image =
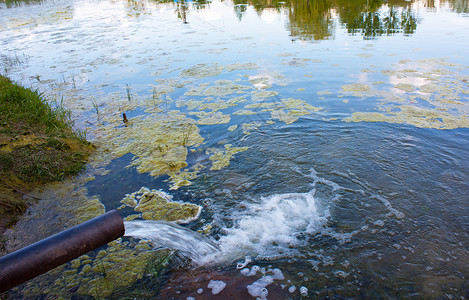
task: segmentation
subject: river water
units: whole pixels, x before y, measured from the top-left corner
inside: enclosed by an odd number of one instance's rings
[[[54,104],[59,103],[70,109],[77,129],[84,130],[97,149],[84,173],[64,183],[57,183],[35,192],[42,201],[33,202],[27,213],[7,235],[10,251],[117,207],[126,219],[127,236],[11,291],[10,298],[123,298],[204,299],[399,298],[466,299],[469,295],[469,13],[467,0],[430,1],[200,1],[48,0],[44,1],[8,1],[0,3],[0,73],[41,92]],[[141,198],[141,187],[159,190],[165,198],[200,205],[199,213],[180,225],[160,221],[155,211],[139,214],[134,205],[121,206],[123,201]]]

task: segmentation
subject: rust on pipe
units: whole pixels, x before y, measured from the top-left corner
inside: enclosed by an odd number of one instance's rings
[[[124,235],[125,230],[123,221],[118,212],[113,210],[45,239],[11,253],[0,258],[0,293],[4,292],[16,286],[50,270],[76,258],[90,251],[106,244]]]

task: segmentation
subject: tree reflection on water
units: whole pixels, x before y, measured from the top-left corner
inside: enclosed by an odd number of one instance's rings
[[[398,34],[411,35],[415,33],[419,21],[413,6],[417,1],[395,0],[289,0],[284,1],[272,0],[234,0],[236,15],[241,19],[248,6],[252,6],[260,14],[267,9],[274,9],[288,13],[289,19],[288,27],[292,37],[304,40],[320,40],[333,38],[335,29],[334,16],[337,16],[340,25],[346,28],[349,34],[362,35],[364,39],[373,39],[385,35],[393,35]],[[469,13],[468,0],[448,0],[438,5],[450,4],[451,9],[459,13]],[[417,3],[429,9],[434,9],[437,5],[434,0],[426,0]]]
[[[416,32],[419,19],[416,13],[416,6],[424,7],[429,10],[433,10],[440,6],[446,6],[453,11],[459,13],[469,13],[469,0],[443,0],[439,1],[431,0],[306,0],[233,0],[234,12],[240,21],[251,6],[259,15],[268,10],[287,14],[289,20],[287,26],[293,39],[310,40],[319,40],[330,39],[334,37],[335,27],[340,26],[346,28],[348,33],[354,35],[361,35],[365,39],[372,39],[382,36],[399,34],[411,35]],[[126,0],[125,4],[129,12],[128,14],[137,17],[143,13],[148,13],[147,4],[174,3],[178,17],[185,23],[189,9],[202,10],[210,6],[211,0]],[[38,4],[46,0],[3,0],[4,6],[9,7],[21,5]]]

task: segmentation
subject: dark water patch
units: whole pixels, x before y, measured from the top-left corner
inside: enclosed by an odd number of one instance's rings
[[[132,154],[127,154],[119,158],[113,160],[107,167],[110,172],[103,176],[96,176],[95,180],[88,182],[85,186],[88,190],[89,195],[98,195],[105,206],[107,210],[115,209],[121,205],[120,201],[121,201],[125,194],[129,194],[139,190],[143,186],[153,189],[158,189],[169,190],[169,185],[166,181],[169,177],[167,176],[153,177],[145,173],[138,173],[135,167],[126,167],[131,163],[133,156]]]

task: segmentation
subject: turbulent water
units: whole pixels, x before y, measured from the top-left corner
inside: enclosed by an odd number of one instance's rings
[[[33,193],[39,199],[5,236],[7,250],[21,247],[112,209],[118,209],[125,219],[126,236],[13,290],[10,298],[56,298],[119,297],[181,299],[234,299],[367,298],[415,298],[468,299],[469,257],[469,67],[469,10],[467,0],[311,1],[136,1],[81,0],[9,1],[0,2],[0,73],[41,92],[54,104],[70,108],[75,127],[84,131],[97,148],[83,174],[64,183],[55,184]],[[140,190],[162,189],[163,199],[180,203],[172,207],[143,205]],[[188,265],[168,255],[162,248],[175,249],[194,263]],[[198,205],[200,215],[188,216],[181,213],[184,202]],[[160,220],[171,209],[179,224]]]
[[[293,249],[306,244],[305,237],[317,233],[325,222],[326,218],[317,212],[313,192],[308,193],[278,194],[261,199],[260,204],[248,204],[246,210],[234,217],[235,221],[234,227],[226,230],[226,234],[216,241],[207,238],[200,234],[170,222],[158,221],[129,221],[125,222],[126,235],[138,238],[148,239],[152,241],[156,247],[165,247],[176,249],[199,265],[227,263],[246,256],[252,256],[268,258],[278,258],[286,256],[294,256],[296,251]]]

